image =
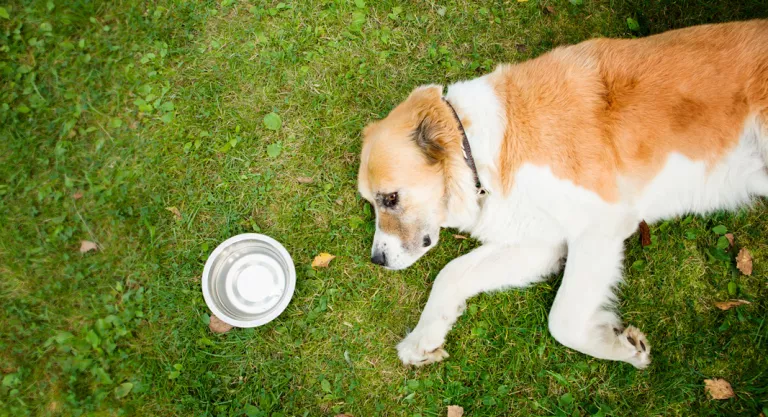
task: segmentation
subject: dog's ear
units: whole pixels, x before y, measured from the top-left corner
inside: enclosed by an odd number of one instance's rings
[[[444,157],[445,153],[445,149],[442,145],[439,137],[440,129],[438,125],[432,121],[430,116],[425,116],[421,121],[416,129],[412,132],[412,138],[419,147],[426,158],[429,164],[433,165],[441,161]]]
[[[403,102],[404,106],[412,110],[423,111],[428,110],[436,104],[434,103],[441,101],[443,88],[441,85],[431,84],[429,85],[423,85],[415,88],[409,95],[407,99]]]
[[[442,99],[443,86],[437,85],[426,85],[415,89],[401,107],[403,111],[408,112],[415,127],[411,136],[414,141],[419,146],[429,164],[435,164],[445,159],[448,153],[448,149],[455,140],[458,133],[454,125],[455,121],[451,111]]]
[[[373,134],[379,123],[379,121],[374,121],[365,126],[362,131],[362,138],[364,141]]]

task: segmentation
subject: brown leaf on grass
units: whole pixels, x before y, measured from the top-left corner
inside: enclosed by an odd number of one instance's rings
[[[313,182],[314,181],[312,177],[297,177],[296,179],[298,183],[303,184],[309,184]]]
[[[99,248],[97,243],[91,241],[83,240],[81,242],[80,250],[79,248],[80,253],[86,253],[92,251],[98,250]]]
[[[736,258],[736,265],[739,270],[745,275],[751,275],[753,270],[753,263],[751,254],[748,249],[742,248],[739,252]]]
[[[464,411],[462,407],[460,406],[451,405],[447,407],[447,417],[462,417]]]
[[[452,236],[456,239],[462,240],[467,239],[467,237],[463,235],[459,234],[455,234]]]
[[[650,231],[649,227],[645,221],[641,221],[639,225],[639,229],[641,244],[643,247],[648,246],[651,244],[651,240]]]
[[[52,401],[46,406],[46,410],[52,414],[58,414],[58,411],[60,411],[60,403],[56,401]]]
[[[182,219],[182,216],[179,209],[175,207],[166,207],[165,209],[173,214],[175,218],[177,221]]]
[[[723,236],[725,236],[729,242],[729,247],[733,247],[734,243],[734,235],[731,233],[727,233]]]
[[[542,10],[545,15],[555,15],[556,13],[555,7],[550,5],[545,7]]]
[[[738,306],[746,304],[751,304],[749,301],[737,299],[735,300],[731,300],[720,302],[715,302],[714,305],[718,308],[725,311]]]
[[[328,253],[321,253],[315,257],[310,265],[314,268],[323,268],[328,267],[330,263],[335,257],[335,256]]]
[[[212,332],[217,333],[226,333],[234,327],[229,324],[224,322],[215,315],[211,314],[210,317],[209,328]]]
[[[713,379],[708,379],[704,380],[705,386],[705,391],[711,395],[713,399],[719,400],[731,398],[735,396],[735,395],[731,386],[730,383],[723,379],[717,378]]]
[[[77,190],[72,196],[72,197],[74,200],[78,200],[82,198],[83,196],[83,191],[81,190]]]

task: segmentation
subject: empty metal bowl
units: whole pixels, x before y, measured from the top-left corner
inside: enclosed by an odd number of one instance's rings
[[[211,254],[205,264],[202,281],[203,294],[206,304],[219,319],[235,327],[255,327],[268,323],[282,313],[289,303],[295,290],[296,280],[295,268],[291,256],[279,242],[265,235],[249,233],[235,236],[223,242]]]

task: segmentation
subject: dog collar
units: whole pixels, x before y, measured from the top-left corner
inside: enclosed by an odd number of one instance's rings
[[[455,109],[447,99],[443,96],[443,101],[448,105],[459,127],[459,130],[462,136],[462,140],[461,147],[466,164],[471,168],[478,196],[479,195],[484,195],[488,192],[481,184],[475,163],[472,154],[470,145],[463,125]]]

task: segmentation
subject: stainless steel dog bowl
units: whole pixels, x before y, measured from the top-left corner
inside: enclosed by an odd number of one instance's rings
[[[235,236],[223,242],[211,254],[205,264],[202,280],[203,293],[206,304],[215,315],[223,321],[235,327],[255,327],[268,323],[282,313],[289,303],[295,290],[296,280],[295,268],[291,256],[279,242],[265,235],[249,233]]]

